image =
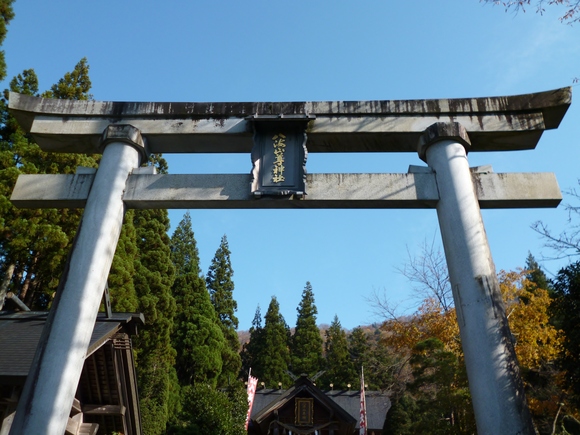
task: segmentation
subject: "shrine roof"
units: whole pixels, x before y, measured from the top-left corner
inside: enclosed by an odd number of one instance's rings
[[[0,347],[3,351],[0,360],[0,379],[8,377],[26,377],[30,369],[40,337],[49,312],[5,312],[0,312]],[[143,324],[143,318],[142,314],[120,313],[115,313],[109,319],[100,313],[94,327],[87,353],[87,357],[96,351],[113,335],[124,328],[132,332],[136,326],[131,324]]]

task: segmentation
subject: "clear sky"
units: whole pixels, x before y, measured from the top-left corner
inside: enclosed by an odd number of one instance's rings
[[[88,57],[94,99],[118,101],[179,101],[190,102],[374,100],[479,97],[530,93],[573,85],[573,79],[580,76],[580,24],[571,27],[558,22],[559,9],[548,8],[542,17],[531,9],[517,15],[475,0],[364,1],[266,0],[172,1],[128,0],[86,2],[75,0],[15,0],[15,14],[5,44],[9,78],[28,68],[36,69],[42,90],[47,89],[84,57]],[[273,294],[278,297],[285,320],[293,327],[297,308],[306,280],[313,284],[319,323],[330,323],[336,313],[346,328],[377,321],[367,300],[374,291],[383,292],[394,302],[409,307],[410,285],[396,269],[402,266],[408,251],[417,253],[423,240],[440,240],[435,210],[190,210],[203,268],[206,273],[223,234],[227,235],[231,251],[240,329],[248,329],[258,303],[264,314]],[[575,101],[558,129],[545,132],[536,150],[506,153],[470,153],[470,165],[492,164],[495,172],[555,172],[563,190],[578,186],[580,152],[580,106]],[[539,259],[550,253],[529,226],[540,219],[556,231],[565,228],[567,216],[561,205],[558,209],[486,210],[483,215],[496,267],[508,270],[523,266],[529,250]],[[310,153],[307,164],[308,172],[406,172],[409,165],[424,165],[415,154],[330,155]],[[251,168],[250,155],[167,155],[171,173],[248,173]],[[541,262],[548,273],[555,273],[565,262]],[[185,211],[169,211],[173,230]]]

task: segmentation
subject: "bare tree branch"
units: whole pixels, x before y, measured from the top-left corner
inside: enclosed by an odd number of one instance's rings
[[[423,300],[429,298],[433,298],[438,301],[443,310],[446,311],[453,307],[453,298],[449,278],[446,260],[444,255],[440,248],[435,246],[435,236],[430,243],[426,240],[421,244],[419,255],[412,255],[407,246],[407,260],[402,267],[396,269],[412,283],[414,292],[419,300]]]
[[[564,208],[568,214],[568,228],[557,235],[551,231],[545,223],[538,221],[532,224],[531,228],[539,234],[546,240],[545,247],[554,251],[555,255],[548,257],[542,257],[546,260],[562,259],[576,257],[580,255],[580,222],[580,206],[565,203]],[[576,201],[580,201],[580,193],[574,188],[563,192],[570,196]]]
[[[559,18],[562,23],[571,24],[580,21],[580,0],[536,0],[535,4],[536,12],[540,14],[544,14],[546,6],[559,6],[563,7],[565,12]],[[526,12],[526,7],[533,5],[531,0],[509,0],[505,1],[501,0],[479,0],[484,3],[489,3],[505,7],[506,11],[511,10],[517,13],[520,11]]]
[[[365,298],[370,305],[372,309],[374,315],[379,318],[384,320],[395,321],[399,321],[400,314],[398,314],[398,311],[400,304],[394,304],[390,302],[385,290],[381,292],[376,291],[378,290],[373,290],[370,296]]]

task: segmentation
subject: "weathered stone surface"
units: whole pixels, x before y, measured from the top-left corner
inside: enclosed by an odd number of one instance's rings
[[[467,153],[471,147],[471,143],[466,130],[463,125],[457,122],[437,122],[428,127],[421,136],[419,140],[417,150],[420,158],[424,161],[426,161],[426,151],[429,146],[436,142],[443,140],[453,140],[463,145]]]
[[[571,101],[571,87],[556,90],[516,96],[463,99],[363,101],[264,103],[140,103],[52,100],[11,93],[9,108],[25,130],[30,132],[37,143],[46,151],[94,153],[99,152],[101,134],[109,124],[130,124],[139,130],[146,139],[150,152],[177,153],[250,152],[253,144],[251,122],[247,118],[253,115],[307,115],[316,117],[308,123],[308,152],[415,152],[419,138],[425,129],[436,122],[459,122],[465,127],[472,143],[472,151],[493,151],[531,149],[535,147],[543,130],[557,128]]]
[[[146,143],[138,129],[129,124],[111,124],[106,127],[102,135],[100,147],[100,152],[102,152],[109,143],[118,142],[127,144],[135,148],[141,155],[142,159],[148,159],[148,153],[146,149]]]
[[[307,195],[305,200],[296,200],[288,198],[254,199],[250,193],[250,175],[243,174],[159,175],[129,175],[123,201],[130,208],[166,208],[170,209],[197,208],[227,209],[232,208],[264,209],[269,208],[434,208],[439,198],[434,172],[402,174],[307,174]],[[480,173],[473,172],[472,176],[480,208],[523,208],[556,207],[562,198],[555,176],[551,173]],[[11,198],[15,206],[22,208],[83,208],[94,175],[20,175]]]

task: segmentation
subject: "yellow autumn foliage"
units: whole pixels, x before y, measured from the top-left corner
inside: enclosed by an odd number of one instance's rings
[[[528,369],[536,369],[540,367],[541,363],[555,360],[559,352],[563,339],[562,335],[550,322],[549,310],[551,299],[547,290],[539,288],[526,278],[527,271],[522,270],[507,272],[501,271],[498,276],[502,294],[506,308],[506,313],[511,331],[516,340],[515,349],[520,365]]]
[[[515,350],[521,369],[527,373],[534,372],[546,376],[552,380],[548,388],[530,384],[524,379],[527,385],[529,406],[535,417],[547,416],[548,419],[554,417],[561,401],[561,394],[564,387],[563,373],[559,372],[553,363],[557,358],[563,342],[562,333],[550,324],[550,305],[552,301],[547,290],[540,288],[526,277],[527,271],[521,269],[516,271],[502,271],[497,275],[505,306],[511,332],[515,339]],[[382,329],[382,344],[391,348],[394,352],[409,356],[413,348],[420,342],[430,338],[436,338],[443,342],[445,349],[454,353],[459,361],[463,360],[459,331],[454,308],[445,311],[436,299],[426,299],[413,315],[390,319],[384,322]]]
[[[459,336],[459,332],[454,309],[445,311],[435,299],[428,298],[421,304],[416,313],[410,316],[388,320],[383,324],[382,328],[385,333],[383,336],[382,343],[396,351],[404,353],[410,351],[416,344],[429,338],[436,338],[443,342],[446,350],[454,352],[456,355],[461,354],[461,348]]]

